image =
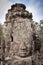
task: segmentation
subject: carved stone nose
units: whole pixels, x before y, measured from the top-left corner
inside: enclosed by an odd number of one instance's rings
[[[21,45],[21,50],[26,50],[26,45],[27,44],[23,43]]]

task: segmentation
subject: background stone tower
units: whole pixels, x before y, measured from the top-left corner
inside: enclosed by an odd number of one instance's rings
[[[33,24],[34,23],[32,19],[32,13],[30,13],[26,10],[26,6],[24,4],[16,4],[11,6],[11,9],[8,10],[8,13],[6,14],[6,17],[5,17],[6,20],[4,24],[4,28],[3,28],[3,38],[5,43],[5,53],[4,53],[5,57],[4,58],[5,59],[5,65],[32,65],[32,61],[34,61],[35,59],[37,59],[36,61],[38,60],[38,57],[37,57],[38,55],[37,55],[37,51],[38,51],[38,53],[39,53],[38,49],[36,48],[36,50],[35,50],[35,48],[34,48],[34,43],[37,43],[35,41],[37,37],[35,36],[37,34],[35,33],[34,24]],[[33,37],[35,37],[35,39]],[[35,61],[34,63],[36,63]],[[36,65],[38,65],[38,63]],[[35,35],[33,36],[33,35]],[[40,44],[39,45],[40,46]],[[39,49],[40,49],[40,48]],[[37,50],[37,51],[36,51]],[[36,52],[35,51],[36,51]],[[40,65],[40,64],[39,65]]]

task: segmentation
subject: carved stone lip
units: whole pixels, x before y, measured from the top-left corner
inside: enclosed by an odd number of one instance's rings
[[[22,54],[23,53],[24,54],[28,52],[18,52]]]
[[[27,51],[20,51],[19,54],[27,54]]]

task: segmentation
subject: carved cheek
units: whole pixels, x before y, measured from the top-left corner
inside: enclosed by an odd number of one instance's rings
[[[13,46],[13,50],[16,51],[14,50],[18,51],[19,47],[19,45],[15,43]]]
[[[31,49],[31,45],[29,44],[27,44],[27,49],[30,50]]]

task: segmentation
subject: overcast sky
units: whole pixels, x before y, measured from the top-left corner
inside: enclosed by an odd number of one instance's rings
[[[43,0],[0,0],[0,23],[4,23],[5,20],[5,16],[8,10],[11,6],[13,4],[18,3],[22,3],[26,5],[26,9],[30,12],[32,12],[33,16],[33,20],[37,22],[39,22],[42,18],[43,20]]]

